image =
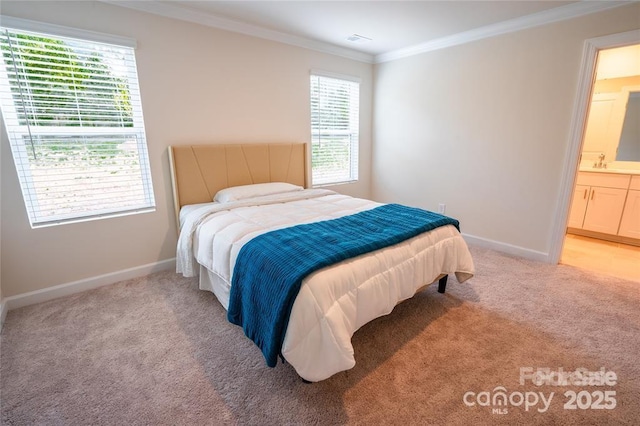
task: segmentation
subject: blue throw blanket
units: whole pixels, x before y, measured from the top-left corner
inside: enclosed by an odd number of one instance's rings
[[[390,246],[441,226],[452,224],[459,230],[459,224],[457,220],[428,211],[395,204],[389,204],[341,218],[326,221],[300,225],[269,232],[255,237],[244,245],[238,254],[232,279],[228,315],[228,320],[234,324],[242,326],[245,333],[263,352],[268,366],[275,367],[281,350],[291,310],[304,278],[314,271],[352,257]]]

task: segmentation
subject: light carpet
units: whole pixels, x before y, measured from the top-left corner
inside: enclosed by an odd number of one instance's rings
[[[471,247],[478,275],[461,285],[451,276],[445,295],[436,292],[436,284],[400,305],[389,315],[364,326],[353,337],[357,366],[316,384],[304,384],[287,363],[268,369],[259,350],[243,334],[242,329],[227,322],[225,312],[212,294],[198,290],[196,279],[184,279],[171,272],[159,273],[9,312],[1,335],[0,401],[3,424],[83,425],[88,424],[139,425],[305,425],[375,424],[394,425],[433,424],[469,425],[494,424],[551,424],[574,425],[637,424],[640,417],[640,283],[590,273],[568,266],[543,264]],[[525,367],[570,371],[583,368],[594,373],[602,368],[617,375],[616,385],[608,386],[534,384],[529,380],[520,385],[520,369]],[[510,398],[505,405],[478,405],[500,391],[501,386]],[[527,408],[518,395],[533,400],[533,393],[549,398],[554,393],[546,412],[541,401]],[[614,409],[595,409],[593,403],[607,390],[609,407],[615,402]],[[576,410],[564,408],[571,391],[582,395]]]

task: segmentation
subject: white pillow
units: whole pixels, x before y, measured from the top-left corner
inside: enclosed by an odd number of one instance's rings
[[[214,196],[213,201],[223,203],[255,197],[296,191],[301,191],[303,187],[283,182],[272,182],[270,183],[264,183],[238,186],[226,188],[219,191]]]

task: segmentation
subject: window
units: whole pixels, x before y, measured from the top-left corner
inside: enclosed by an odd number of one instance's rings
[[[155,208],[135,60],[133,48],[10,28],[0,26],[0,105],[30,222],[33,227],[141,211],[151,211]]]
[[[311,81],[312,185],[317,186],[358,181],[359,110],[359,82],[345,79],[312,74]]]

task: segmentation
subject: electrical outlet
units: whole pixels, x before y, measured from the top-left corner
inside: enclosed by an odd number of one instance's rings
[[[438,213],[443,214],[446,212],[446,204],[442,203],[441,202],[438,206]]]

